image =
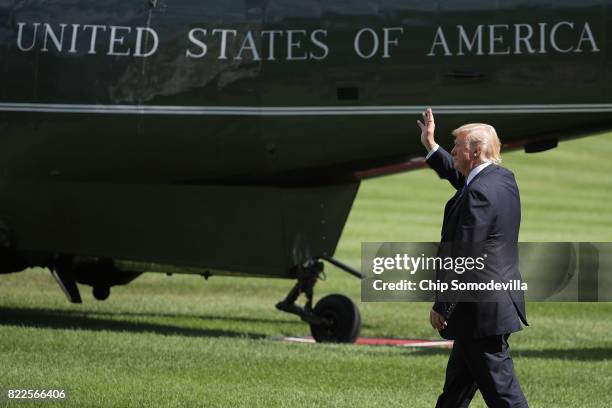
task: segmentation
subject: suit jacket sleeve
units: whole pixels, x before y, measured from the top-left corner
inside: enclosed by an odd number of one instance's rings
[[[437,151],[432,154],[426,161],[432,169],[434,169],[440,178],[448,180],[456,189],[461,189],[465,183],[465,177],[454,168],[452,158],[450,154],[440,146]]]

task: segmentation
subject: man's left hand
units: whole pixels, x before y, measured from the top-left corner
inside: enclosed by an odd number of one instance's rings
[[[430,315],[430,322],[433,328],[439,331],[444,329],[447,325],[446,319],[443,316],[432,309],[431,308]]]

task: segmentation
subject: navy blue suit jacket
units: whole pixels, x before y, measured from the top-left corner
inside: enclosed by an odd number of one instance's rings
[[[518,254],[517,247],[521,215],[519,190],[512,172],[495,164],[486,167],[472,179],[463,192],[466,178],[454,168],[451,155],[440,146],[437,151],[430,156],[427,162],[441,178],[448,180],[458,192],[446,203],[441,234],[441,248],[459,247],[468,252],[477,248],[480,254],[471,254],[478,257],[483,251],[488,256],[485,269],[480,277],[484,282],[490,278],[496,281],[505,282],[516,279],[521,279],[518,267]],[[511,333],[521,330],[521,322],[527,326],[524,297],[523,291],[508,291],[500,293],[495,302],[435,302],[433,309],[447,318],[448,327],[439,333],[445,338],[451,339],[462,338],[474,338]]]

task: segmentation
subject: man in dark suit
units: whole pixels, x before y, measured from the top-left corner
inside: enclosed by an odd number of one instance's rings
[[[494,128],[485,124],[467,124],[453,131],[454,147],[450,154],[436,144],[434,136],[435,124],[431,108],[423,112],[423,122],[417,121],[421,131],[421,141],[428,151],[427,162],[442,178],[448,180],[457,192],[446,204],[442,229],[441,250],[449,251],[455,256],[487,253],[486,267],[472,276],[478,280],[504,282],[520,278],[516,248],[520,224],[520,199],[513,173],[499,166],[501,145]],[[528,405],[515,374],[508,347],[508,339],[511,333],[521,330],[521,322],[527,326],[523,291],[517,290],[497,292],[493,300],[474,298],[469,302],[437,297],[430,314],[430,323],[445,338],[455,340],[448,363],[443,393],[439,396],[436,407],[467,407],[478,388],[489,407],[500,408],[505,407],[522,408]]]

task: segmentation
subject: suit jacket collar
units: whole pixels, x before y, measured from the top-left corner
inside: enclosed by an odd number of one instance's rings
[[[493,164],[492,162],[488,161],[483,163],[482,163],[475,167],[471,170],[466,178],[466,184],[469,184],[473,178],[485,168]]]
[[[492,171],[498,167],[496,164],[493,163],[487,166],[483,169],[470,180],[470,184],[471,184],[479,178],[485,174],[486,174]]]

